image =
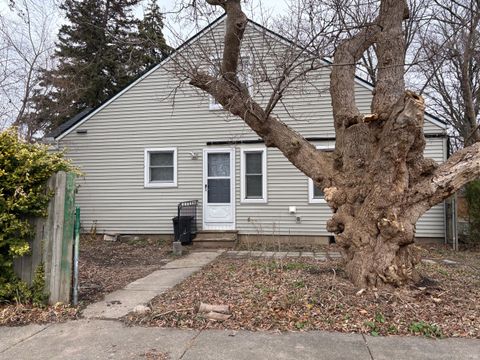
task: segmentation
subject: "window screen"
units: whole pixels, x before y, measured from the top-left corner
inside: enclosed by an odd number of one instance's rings
[[[150,176],[149,181],[152,182],[174,182],[174,151],[163,151],[161,152],[151,152],[149,155],[149,172]]]
[[[245,152],[245,197],[248,199],[263,199],[263,175],[262,171],[263,167],[263,156],[262,151],[257,151],[255,152]]]

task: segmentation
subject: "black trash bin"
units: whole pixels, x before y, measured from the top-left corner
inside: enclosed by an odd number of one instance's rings
[[[188,245],[192,243],[192,224],[194,217],[192,216],[177,216],[172,218],[174,230],[174,235],[175,241],[180,241],[184,245]]]

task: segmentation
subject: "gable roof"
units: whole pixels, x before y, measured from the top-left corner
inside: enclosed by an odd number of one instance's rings
[[[55,129],[45,136],[47,138],[52,138],[56,140],[60,140],[70,133],[97,113],[151,74],[167,62],[178,52],[208,31],[212,29],[220,23],[227,15],[223,14],[187,40],[173,51],[159,63],[146,71],[131,82],[115,95],[106,100],[94,109],[88,108],[84,110]],[[276,39],[290,46],[298,46],[294,42],[256,22],[248,18],[249,23],[262,32],[266,33]],[[442,129],[447,129],[447,124],[436,116],[425,112],[425,118]],[[355,78],[356,83],[372,91],[374,89],[374,85],[362,78],[356,75]],[[326,59],[321,60],[326,64],[331,66],[332,62]]]

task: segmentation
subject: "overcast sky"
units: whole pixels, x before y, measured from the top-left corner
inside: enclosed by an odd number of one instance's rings
[[[252,18],[256,21],[261,22],[259,7],[261,7],[264,14],[270,14],[274,16],[280,15],[286,11],[288,0],[247,0],[248,5],[244,5],[248,17]],[[171,13],[175,10],[176,0],[156,0],[162,10],[166,15],[166,26],[164,30],[165,35],[172,45],[176,42],[172,39],[176,38],[168,28],[172,28],[175,33],[181,32],[185,38],[192,36],[194,30],[185,28],[185,24],[179,25],[174,21],[175,14]],[[8,0],[0,0],[0,16],[11,16],[12,14],[8,7]],[[150,0],[143,0],[140,5],[135,11],[136,17],[142,17],[144,11]],[[64,20],[61,14],[59,14],[57,27],[54,29],[55,33],[51,35],[55,39],[57,38],[58,28]],[[247,11],[250,8],[255,8],[257,9],[256,13],[252,14]],[[50,1],[38,0],[46,4]],[[205,0],[196,0],[200,2]]]
[[[285,12],[287,8],[287,0],[248,0],[248,5],[244,5],[244,9],[250,18],[261,23],[261,14],[266,15],[278,16]],[[166,23],[165,34],[170,43],[174,44],[176,36],[173,36],[172,31],[169,30],[170,27],[173,28],[173,32],[176,33],[181,32],[184,38],[187,38],[193,35],[198,30],[186,29],[184,24],[180,25],[176,23],[174,13],[176,0],[157,0],[157,2],[166,16]],[[149,0],[144,0],[141,8],[137,9],[137,16],[142,16],[143,12],[143,8],[147,6]],[[256,9],[256,12],[252,14],[248,9],[252,8]],[[196,0],[201,1],[203,0]]]

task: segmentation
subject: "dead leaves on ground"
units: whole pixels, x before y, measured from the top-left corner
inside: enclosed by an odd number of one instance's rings
[[[81,302],[85,304],[100,300],[106,294],[122,288],[131,282],[143,277],[158,269],[167,262],[167,256],[170,251],[170,244],[166,242],[160,244],[154,241],[128,242],[119,241],[113,242],[98,240],[81,242],[79,265],[80,287],[79,297]]]
[[[63,322],[67,320],[76,319],[78,315],[78,309],[61,304],[53,306],[43,307],[35,307],[31,305],[15,304],[10,305],[0,306],[0,326],[18,326],[32,323],[41,324],[56,322]]]
[[[171,244],[152,241],[110,242],[97,239],[91,239],[83,236],[80,246],[79,273],[80,280],[79,299],[82,307],[90,303],[101,299],[105,294],[122,288],[131,282],[145,276],[158,269],[167,262]],[[68,320],[77,318],[79,309],[62,305],[43,307],[36,307],[26,304],[5,304],[0,306],[0,325],[14,326],[35,323],[41,324]]]
[[[306,258],[295,258],[280,260],[247,258],[243,259],[222,257],[182,283],[153,300],[151,304],[152,312],[143,316],[129,314],[125,319],[127,323],[165,327],[292,331],[320,330],[369,333],[373,335],[404,334],[435,334],[432,336],[455,336],[480,338],[480,272],[467,264],[451,267],[441,264],[421,264],[420,269],[424,276],[423,281],[415,286],[400,289],[359,291],[347,280],[340,261],[321,262]],[[195,309],[201,302],[230,305],[232,317],[224,321],[210,321],[198,315]]]

